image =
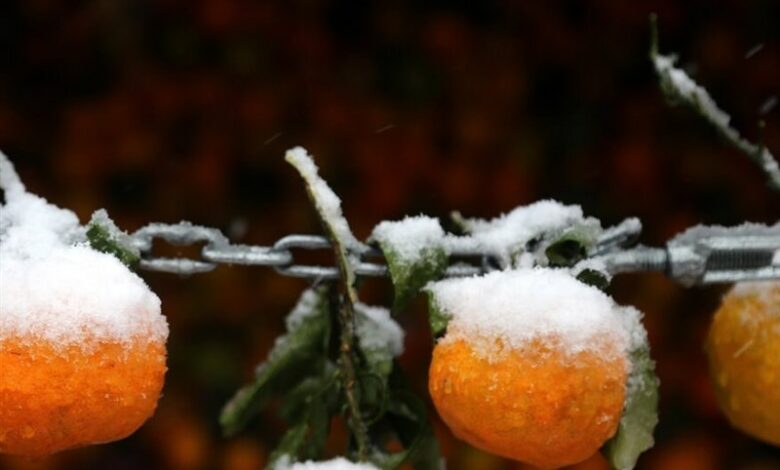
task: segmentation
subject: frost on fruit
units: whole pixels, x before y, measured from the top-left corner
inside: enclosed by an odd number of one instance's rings
[[[652,432],[657,421],[657,384],[640,314],[635,308],[619,306],[603,292],[579,281],[567,269],[527,268],[494,272],[478,277],[444,280],[427,285],[432,310],[449,321],[445,336],[437,342],[431,369],[431,392],[440,414],[457,435],[477,446],[495,453],[542,466],[560,466],[578,462],[599,449],[608,439],[607,456],[616,469],[632,468],[639,454],[652,445]],[[572,394],[592,397],[585,402],[592,407],[596,396],[600,397],[603,420],[596,420],[580,406],[572,403]],[[589,430],[580,438],[573,439],[571,426]],[[507,408],[492,415],[494,402],[504,403]],[[534,441],[538,433],[548,433],[549,441]],[[477,415],[492,420],[490,426],[481,425]],[[484,397],[474,397],[475,388],[482,389]],[[557,386],[570,390],[558,397]],[[569,416],[576,424],[552,416]],[[515,429],[515,438],[507,438],[509,429]],[[546,390],[544,396],[535,391],[541,386]],[[583,382],[577,374],[592,378]]]
[[[712,380],[720,408],[734,427],[769,444],[780,446],[780,364],[780,282],[776,281],[760,282],[743,282],[735,284],[724,297],[712,320],[705,344]]]
[[[479,277],[448,279],[432,283],[427,287],[437,308],[450,318],[448,329],[453,329],[453,335],[448,334],[445,342],[461,338],[481,342],[485,347],[484,354],[490,355],[494,338],[498,338],[509,347],[518,349],[534,339],[556,337],[564,351],[570,353],[605,348],[627,353],[640,336],[639,313],[620,308],[606,294],[575,279],[564,269],[531,268],[503,271],[495,271]]]
[[[89,243],[87,232],[73,212],[59,208],[26,191],[7,158],[0,152],[0,186],[5,192],[5,202],[0,208],[0,385],[0,452],[22,455],[39,456],[74,447],[111,441],[125,437],[134,431],[153,413],[163,384],[168,326],[160,311],[160,301],[139,277],[112,255],[95,250]],[[107,224],[108,216],[99,212],[97,218]],[[113,244],[108,236],[105,246]]]

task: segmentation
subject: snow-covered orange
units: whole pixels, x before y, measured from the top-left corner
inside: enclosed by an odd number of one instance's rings
[[[706,342],[706,348],[712,377],[720,406],[732,424],[747,433],[769,443],[780,446],[780,282],[745,283],[735,286],[724,298],[722,304],[713,319]]]
[[[91,249],[76,215],[26,191],[7,158],[0,151],[0,188],[5,192],[5,203],[0,206],[0,453],[39,456],[70,448],[116,440],[133,432],[153,413],[163,385],[168,327],[160,309],[160,300],[141,279],[113,256]]]
[[[595,453],[616,431],[624,407],[627,360],[618,354],[606,360],[599,354],[584,351],[572,356],[564,355],[553,342],[535,341],[520,349],[503,350],[499,345],[496,350],[497,358],[483,357],[467,341],[460,340],[437,345],[434,350],[429,379],[429,390],[440,416],[456,436],[483,450],[545,468],[556,468],[585,460]]]
[[[627,352],[635,342],[645,340],[636,310],[618,306],[605,294],[572,278],[566,272],[546,269],[496,272],[479,278],[448,280],[429,286],[434,298],[434,305],[451,318],[445,335],[434,348],[429,377],[429,391],[439,415],[457,437],[483,450],[544,468],[556,468],[584,461],[596,453],[617,430],[625,405],[630,364]]]

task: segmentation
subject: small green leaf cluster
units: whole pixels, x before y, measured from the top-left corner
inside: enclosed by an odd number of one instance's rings
[[[117,227],[104,208],[94,212],[86,228],[86,237],[91,248],[101,252],[113,255],[128,267],[134,268],[140,260],[140,251],[134,246],[133,246],[128,235]]]

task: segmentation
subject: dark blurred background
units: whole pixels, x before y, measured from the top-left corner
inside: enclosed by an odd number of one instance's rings
[[[378,221],[422,212],[443,217],[455,208],[468,216],[490,217],[544,197],[578,204],[608,225],[633,215],[645,222],[644,243],[657,245],[692,223],[735,224],[744,220],[774,222],[780,213],[779,197],[766,189],[764,176],[688,110],[665,105],[648,60],[648,13],[659,13],[662,52],[679,51],[682,65],[707,87],[748,138],[757,138],[757,120],[765,120],[764,142],[780,153],[779,109],[767,109],[780,90],[779,4],[775,1],[539,2],[400,2],[248,1],[240,0],[82,1],[24,0],[0,5],[0,148],[10,156],[30,189],[87,219],[93,210],[104,206],[122,227],[131,231],[148,222],[188,220],[221,228],[243,243],[269,244],[287,233],[319,233],[319,228],[296,174],[282,161],[285,149],[302,144],[315,155],[323,173],[342,198],[353,229],[363,238]],[[262,467],[284,426],[272,413],[263,414],[249,430],[233,440],[221,438],[216,420],[222,403],[246,380],[282,330],[282,319],[305,284],[260,268],[223,267],[211,273],[188,278],[146,272],[143,276],[160,297],[171,326],[168,379],[156,415],[134,436],[117,443],[66,452],[37,462],[0,457],[2,468],[245,469]],[[640,459],[641,469],[780,469],[780,451],[730,429],[715,404],[701,343],[723,287],[682,289],[659,275],[618,277],[611,290],[618,300],[643,309],[662,385],[657,445]],[[400,320],[409,329],[402,364],[423,396],[431,344],[421,303]],[[466,447],[437,422],[437,429],[451,469],[526,468]],[[387,286],[369,290],[370,301],[388,300]],[[606,465],[598,456],[576,468],[601,469]]]

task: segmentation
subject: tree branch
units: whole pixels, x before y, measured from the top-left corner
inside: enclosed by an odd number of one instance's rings
[[[650,16],[651,40],[649,56],[659,77],[660,87],[667,99],[674,103],[682,103],[688,106],[715,128],[719,135],[754,162],[767,176],[770,188],[776,191],[780,191],[780,167],[776,159],[762,143],[755,144],[742,137],[737,130],[730,126],[730,117],[727,113],[720,109],[708,92],[694,81],[682,69],[674,67],[677,57],[673,55],[666,56],[659,54],[658,43],[657,17],[654,13]]]

